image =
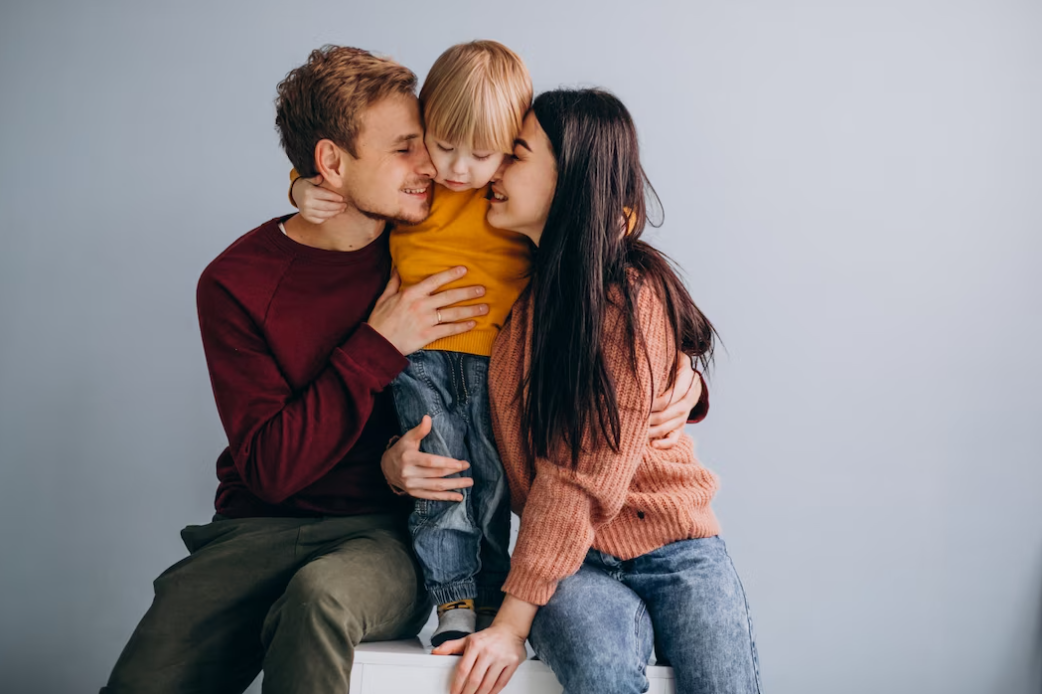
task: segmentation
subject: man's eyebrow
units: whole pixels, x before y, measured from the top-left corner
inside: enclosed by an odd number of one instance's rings
[[[412,134],[402,135],[394,140],[393,145],[397,145],[405,143],[419,138],[420,134],[414,133]]]
[[[532,149],[528,143],[523,139],[517,138],[514,142],[515,147],[519,145],[523,147],[530,152],[532,152]]]

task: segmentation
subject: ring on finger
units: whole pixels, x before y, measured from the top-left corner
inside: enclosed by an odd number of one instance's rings
[[[442,317],[440,311],[440,309],[436,309],[437,324],[441,324],[442,322]]]

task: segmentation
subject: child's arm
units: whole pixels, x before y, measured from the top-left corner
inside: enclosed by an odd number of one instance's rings
[[[290,173],[291,184],[289,192],[290,203],[299,208],[301,216],[307,221],[313,224],[320,224],[346,210],[346,203],[342,195],[321,187],[322,177],[318,176],[310,179],[301,178],[294,168]]]

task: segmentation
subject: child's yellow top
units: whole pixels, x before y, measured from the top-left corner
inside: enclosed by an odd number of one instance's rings
[[[475,318],[477,325],[472,331],[438,340],[425,348],[490,356],[493,343],[508,316],[515,301],[527,285],[531,263],[531,243],[527,237],[516,232],[497,229],[488,224],[486,217],[489,206],[485,188],[456,192],[435,183],[430,215],[424,222],[409,226],[395,226],[390,235],[390,251],[404,286],[415,284],[433,274],[461,264],[469,269],[465,277],[446,285],[442,289],[478,285],[486,287],[485,296],[461,304],[488,303],[489,313]]]
[[[425,221],[415,225],[398,225],[391,230],[390,251],[404,286],[413,285],[438,272],[460,265],[467,267],[468,271],[464,277],[446,285],[442,289],[479,285],[486,288],[485,296],[458,305],[488,303],[489,313],[475,318],[476,328],[465,333],[440,339],[425,348],[490,356],[493,343],[508,316],[515,301],[528,284],[532,245],[527,237],[519,233],[493,228],[485,219],[490,204],[486,198],[487,188],[455,192],[435,183],[430,215]],[[298,176],[293,170],[291,181]]]

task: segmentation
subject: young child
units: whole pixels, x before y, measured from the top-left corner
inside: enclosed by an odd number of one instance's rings
[[[421,224],[393,228],[389,247],[404,287],[459,264],[468,267],[466,278],[443,288],[483,284],[487,294],[475,301],[489,304],[489,310],[468,333],[438,340],[410,356],[410,364],[391,385],[403,432],[417,426],[428,413],[432,418],[432,431],[420,444],[424,452],[469,461],[473,487],[462,490],[463,502],[416,500],[409,527],[428,591],[438,606],[438,626],[431,640],[434,647],[490,625],[503,598],[501,589],[509,569],[509,493],[492,431],[487,386],[488,362],[494,340],[528,280],[531,246],[524,235],[492,228],[486,221],[488,183],[512,148],[532,99],[531,78],[521,59],[504,45],[491,41],[477,41],[448,48],[434,64],[419,94],[426,126],[425,143],[437,171],[430,216]],[[302,179],[295,179],[290,193],[305,219],[319,224],[343,210],[342,197]]]

